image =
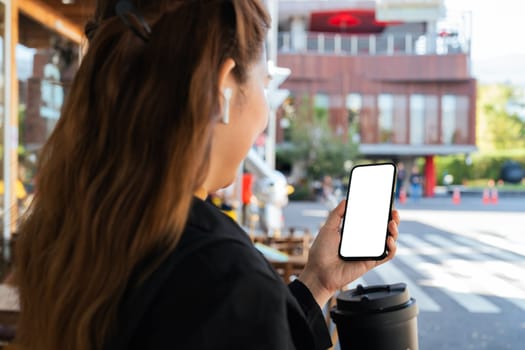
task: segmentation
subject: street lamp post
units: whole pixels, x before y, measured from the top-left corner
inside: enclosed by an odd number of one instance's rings
[[[268,165],[271,169],[275,169],[275,155],[276,133],[276,112],[279,107],[289,95],[290,91],[283,89],[278,89],[278,86],[283,83],[291,73],[290,68],[278,67],[271,61],[268,61],[269,72],[272,77],[272,79],[268,87],[268,100],[270,111],[268,126],[267,130],[266,151],[265,157]]]
[[[268,87],[268,100],[270,108],[265,150],[265,160],[267,164],[271,169],[275,169],[275,157],[276,129],[277,125],[276,120],[276,112],[279,107],[289,95],[289,91],[278,88],[287,78],[291,73],[291,69],[276,66],[278,51],[278,0],[267,0],[267,7],[272,20],[272,24],[267,36],[268,56],[268,69],[272,79]]]

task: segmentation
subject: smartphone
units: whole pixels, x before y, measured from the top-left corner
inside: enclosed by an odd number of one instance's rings
[[[388,234],[388,223],[391,218],[391,214],[397,170],[395,163],[374,163],[376,164],[357,165],[351,170],[347,194],[346,206],[341,229],[341,239],[339,249],[339,256],[345,260],[380,260],[386,257],[387,253],[386,241]]]

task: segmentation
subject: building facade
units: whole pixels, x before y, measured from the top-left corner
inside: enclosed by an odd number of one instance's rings
[[[468,154],[476,150],[476,81],[470,74],[469,33],[469,14],[450,14],[439,21],[380,21],[376,19],[376,1],[301,1],[281,0],[280,4],[278,65],[292,69],[292,73],[283,85],[294,96],[308,98],[316,108],[328,109],[329,122],[335,135],[342,137],[353,137],[358,143],[361,156],[368,159],[390,159],[404,162],[409,168],[419,158],[424,158],[424,187],[426,196],[432,196],[437,181],[434,157],[439,155]],[[356,123],[358,135],[348,135],[349,126]],[[283,129],[277,131],[278,141],[283,141]]]
[[[326,109],[335,136],[355,138],[364,157],[372,159],[387,158],[410,163],[422,156],[425,160],[426,193],[431,196],[436,180],[433,160],[436,155],[467,154],[475,150],[475,119],[476,82],[470,73],[469,38],[469,18],[461,15],[450,23],[442,25],[439,21],[410,19],[406,21],[377,19],[376,1],[342,0],[266,0],[277,7],[277,65],[291,68],[292,73],[282,86],[296,96],[306,95],[318,106]],[[85,39],[83,29],[93,12],[95,0],[72,1],[60,0],[0,0],[0,58],[0,113],[3,121],[0,125],[0,136],[3,153],[1,179],[6,181],[2,208],[13,208],[3,212],[4,237],[8,238],[11,231],[16,230],[17,204],[14,185],[19,179],[30,185],[35,174],[30,172],[39,149],[52,131],[76,68]],[[278,120],[275,124],[278,141],[283,139],[282,124]],[[358,125],[358,135],[349,135],[348,130],[351,125]],[[441,3],[441,0],[414,0],[413,3]],[[378,0],[378,3],[393,1],[404,2],[400,0]]]

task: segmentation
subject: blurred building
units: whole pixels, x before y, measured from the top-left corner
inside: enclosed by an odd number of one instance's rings
[[[436,179],[434,157],[438,155],[468,154],[476,150],[476,81],[470,72],[470,13],[448,13],[441,0],[417,0],[409,1],[395,0],[361,1],[343,0],[279,0],[278,65],[291,68],[292,73],[282,86],[290,91],[295,100],[309,101],[315,109],[325,109],[335,136],[345,138],[352,137],[358,142],[361,155],[368,159],[393,159],[410,165],[418,158],[424,157],[425,194],[432,197]],[[278,126],[277,135],[278,143],[284,140],[284,130]],[[352,125],[358,131],[356,135],[348,135]]]
[[[296,97],[308,96],[316,108],[325,108],[334,134],[340,137],[349,137],[349,126],[358,125],[358,134],[353,136],[359,142],[361,153],[368,158],[389,158],[411,162],[419,156],[426,159],[425,173],[427,194],[431,195],[435,181],[434,156],[448,154],[467,154],[475,150],[475,81],[470,74],[469,40],[470,18],[463,14],[444,20],[436,7],[442,7],[442,0],[388,0],[366,1],[342,0],[265,0],[278,6],[278,66],[292,68],[292,74],[282,85]],[[93,12],[95,0],[0,0],[0,116],[0,138],[3,151],[1,180],[6,180],[3,207],[16,208],[14,185],[18,177],[29,186],[35,174],[32,170],[38,151],[53,129],[85,43],[83,29]],[[15,210],[4,213],[4,236],[8,236],[17,215]],[[276,121],[277,140],[283,141],[283,123]],[[20,172],[19,161],[25,171]]]
[[[16,231],[18,212],[15,184],[22,182],[30,195],[34,187],[35,166],[39,151],[56,125],[69,86],[78,67],[81,46],[85,41],[82,28],[93,11],[95,0],[0,0],[0,115],[2,119],[0,126],[0,141],[2,148],[2,156],[0,182],[5,180],[1,209],[3,223],[3,237],[9,240],[11,232]]]

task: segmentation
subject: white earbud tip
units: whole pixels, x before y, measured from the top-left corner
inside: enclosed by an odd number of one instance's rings
[[[230,88],[225,88],[223,93],[225,98],[228,99],[230,99],[232,96],[233,90]]]

